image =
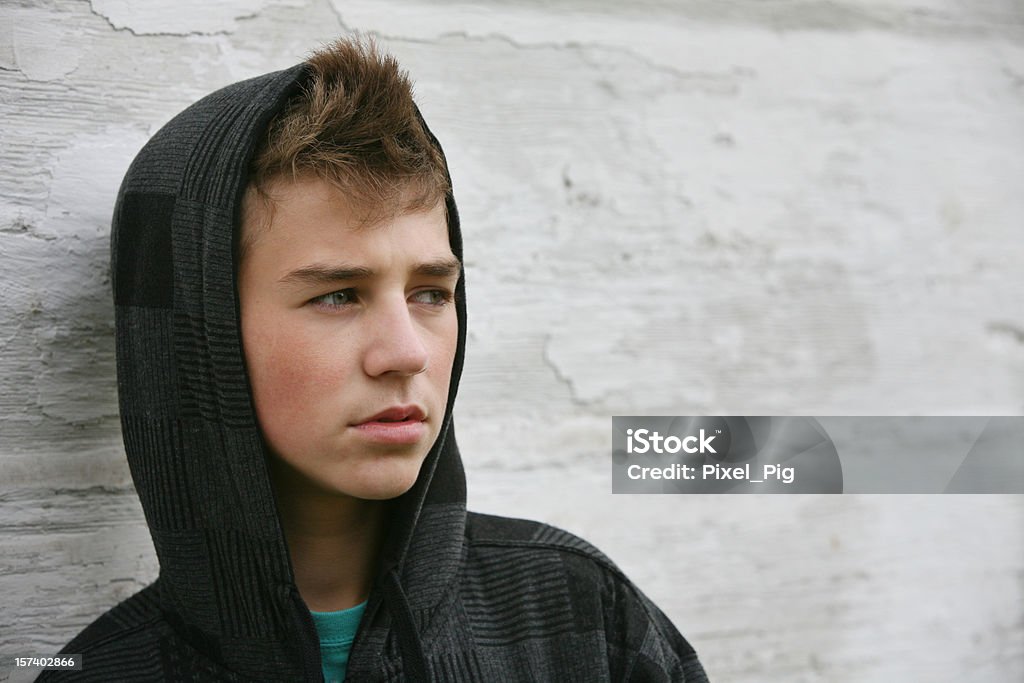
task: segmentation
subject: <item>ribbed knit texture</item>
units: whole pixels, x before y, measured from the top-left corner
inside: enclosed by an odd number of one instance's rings
[[[126,454],[160,563],[160,579],[95,620],[61,652],[83,654],[82,672],[45,671],[39,681],[323,681],[319,641],[312,616],[299,596],[272,492],[265,449],[255,416],[241,346],[233,254],[236,224],[250,158],[268,123],[306,78],[303,65],[232,85],[208,96],[169,122],[140,152],[123,181],[115,211],[111,241],[120,411]],[[466,514],[465,478],[450,418],[462,368],[466,335],[465,281],[460,278],[456,294],[459,336],[444,425],[412,489],[396,501],[383,546],[379,575],[374,583],[349,656],[347,681],[704,681],[704,674],[691,647],[659,610],[599,551],[568,533],[532,522]],[[446,200],[453,253],[463,258],[457,206],[450,195]]]

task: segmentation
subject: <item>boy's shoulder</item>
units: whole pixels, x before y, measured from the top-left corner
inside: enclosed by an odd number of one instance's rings
[[[560,589],[578,601],[591,602],[596,597],[600,602],[629,603],[648,618],[660,621],[661,613],[608,556],[586,540],[566,530],[538,521],[469,512],[466,526],[467,556],[462,577],[491,577],[476,580],[488,584],[495,582],[537,585],[539,581],[546,584],[546,592]]]
[[[588,559],[596,565],[615,574],[621,574],[620,570],[610,559],[594,546],[582,538],[560,528],[537,521],[486,514],[469,512],[467,518],[466,537],[470,548],[496,547],[518,548],[523,551],[534,551],[540,553],[570,554]]]
[[[490,640],[497,646],[525,638],[564,638],[566,633],[604,633],[600,656],[608,657],[613,679],[646,680],[707,681],[693,648],[661,610],[602,552],[585,540],[565,530],[539,522],[469,512],[466,529],[466,560],[462,570],[461,590],[468,619],[476,622],[477,640]],[[581,640],[569,659],[574,661],[587,649]]]
[[[110,609],[95,620],[62,648],[61,654],[81,654],[82,670],[45,670],[35,681],[45,683],[69,681],[80,682],[123,680],[144,681],[193,680],[242,681],[240,677],[207,658],[189,642],[184,641],[160,607],[158,596],[160,589],[159,579]]]
[[[160,638],[165,635],[165,623],[156,598],[158,588],[155,582],[116,605],[97,618],[62,648],[61,654],[80,654],[84,668],[80,671],[45,670],[37,680],[42,682],[72,680],[78,681],[111,680],[124,675],[125,667],[132,670],[138,680],[160,680],[161,663],[158,655]]]
[[[589,542],[572,533],[542,522],[469,512],[467,522],[467,558],[461,574],[471,587],[497,594],[507,593],[514,585],[523,592],[519,598],[531,597],[547,602],[560,593],[568,599],[574,611],[590,609],[601,613],[613,605],[626,606],[646,623],[655,623],[659,627],[668,623],[659,609],[643,594],[611,559]]]

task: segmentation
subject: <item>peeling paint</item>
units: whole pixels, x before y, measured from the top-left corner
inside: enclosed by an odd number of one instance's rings
[[[747,33],[753,39],[770,32],[835,32],[884,31],[918,36],[980,38],[1003,36],[1018,40],[1024,39],[1024,7],[996,0],[980,5],[936,0],[856,2],[823,2],[819,0],[790,0],[766,3],[761,0],[736,0],[726,3],[715,0],[690,0],[672,5],[658,0],[624,3],[573,1],[554,4],[537,0],[503,3],[494,0],[470,5],[452,1],[440,3],[447,11],[438,11],[437,5],[408,0],[329,0],[346,24],[391,40],[432,42],[454,37],[482,40],[501,40],[522,48],[553,47],[568,49],[590,46],[635,51],[670,67],[679,59],[698,54],[672,38],[686,27],[696,28],[696,33],[711,36],[721,28]],[[641,29],[644,33],[642,41],[631,40]]]
[[[81,53],[80,31],[66,24],[62,17],[54,18],[50,13],[24,10],[13,13],[11,48],[13,63],[28,79],[40,81],[54,81],[67,76],[77,69]]]
[[[785,681],[809,667],[825,679],[916,680],[931,665],[952,677],[1015,681],[1024,674],[1021,575],[1023,502],[1002,497],[777,500],[610,496],[606,469],[608,416],[629,413],[939,414],[965,412],[1019,413],[1024,403],[1020,309],[1024,162],[1024,7],[1006,0],[787,0],[587,1],[255,0],[155,2],[51,0],[3,3],[0,14],[0,206],[0,248],[5,274],[0,333],[0,518],[10,532],[0,546],[0,594],[14,596],[0,613],[0,660],[16,651],[53,652],[91,619],[156,575],[157,566],[123,455],[117,413],[108,264],[110,214],[121,175],[145,140],[182,107],[226,83],[292,64],[317,43],[357,30],[375,35],[411,71],[423,111],[446,146],[466,236],[471,344],[457,408],[472,509],[544,519],[574,530],[606,550],[691,638],[717,679]],[[769,625],[748,619],[751,606],[778,617]],[[760,576],[772,591],[736,581],[735,576]],[[878,657],[879,637],[897,648]]]
[[[129,0],[89,0],[92,12],[104,19],[116,30],[126,30],[137,36],[157,35],[176,36],[228,34],[237,30],[239,21],[256,17],[267,7],[272,5],[301,6],[302,2],[283,0],[225,0],[214,2],[203,0],[181,0],[172,4],[152,2],[133,2]]]
[[[15,13],[11,8],[0,8],[0,70],[12,71],[17,69],[17,65],[14,48],[14,21]]]

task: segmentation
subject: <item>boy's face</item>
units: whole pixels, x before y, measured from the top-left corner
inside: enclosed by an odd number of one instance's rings
[[[437,437],[444,416],[459,327],[453,298],[460,265],[450,249],[443,206],[386,220],[377,225],[361,227],[336,190],[321,180],[277,182],[272,188],[274,207],[270,229],[261,229],[238,267],[243,343],[259,424],[279,468],[301,490],[377,500],[398,497],[414,484],[423,461]]]

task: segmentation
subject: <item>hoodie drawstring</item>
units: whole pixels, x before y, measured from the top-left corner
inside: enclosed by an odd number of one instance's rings
[[[384,587],[384,596],[390,607],[404,668],[411,681],[430,681],[429,669],[413,615],[396,570],[392,569],[388,574]]]

